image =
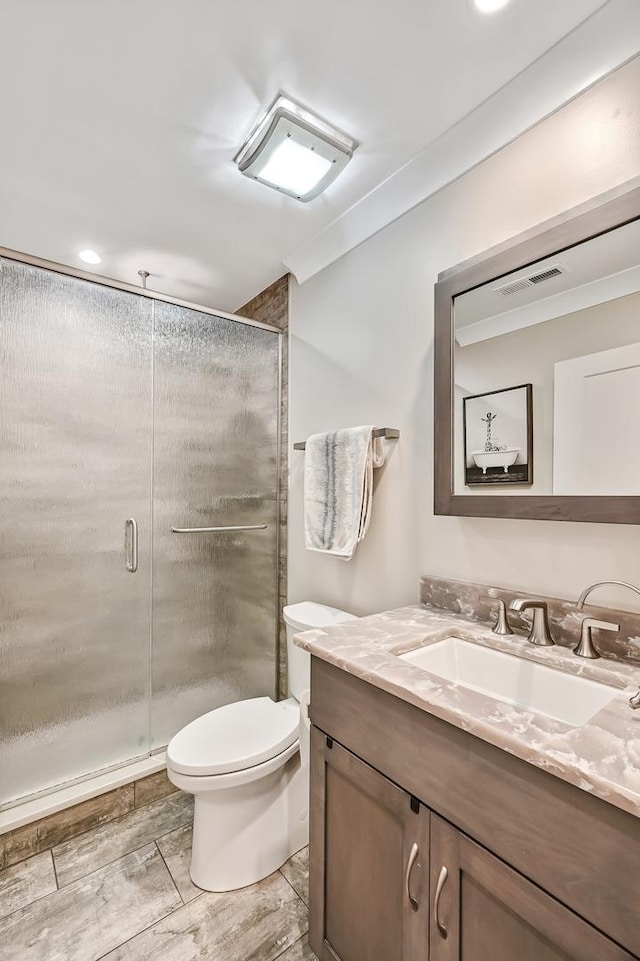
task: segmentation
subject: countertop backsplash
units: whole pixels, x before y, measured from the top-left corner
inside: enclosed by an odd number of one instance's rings
[[[602,631],[594,632],[595,645],[603,656],[627,663],[640,664],[640,613],[593,605],[587,602],[583,609],[579,609],[575,602],[524,591],[446,578],[434,575],[425,575],[421,578],[420,601],[425,607],[450,612],[483,624],[494,624],[497,613],[497,600],[501,598],[507,606],[515,597],[542,597],[547,601],[551,634],[557,645],[574,648],[579,641],[581,623],[586,615],[621,624],[619,634]],[[516,634],[528,634],[531,615],[508,611],[509,624]]]

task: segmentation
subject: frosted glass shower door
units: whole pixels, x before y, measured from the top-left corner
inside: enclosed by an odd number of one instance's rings
[[[277,505],[280,336],[276,333],[170,304],[156,302],[154,332],[154,394],[152,736],[153,746],[162,746],[188,721],[227,702],[260,695],[274,696],[277,619]],[[182,529],[265,524],[265,531],[172,533],[171,527]]]
[[[152,304],[144,298],[3,258],[0,268],[0,805],[148,752],[149,618]],[[124,523],[131,516],[138,522],[140,563],[135,574],[125,570]]]

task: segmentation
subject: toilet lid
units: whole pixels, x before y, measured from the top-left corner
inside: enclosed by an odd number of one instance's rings
[[[198,718],[186,726],[171,740],[167,749],[167,765],[175,771],[186,775],[201,776],[221,774],[242,771],[277,756],[292,744],[299,736],[300,705],[292,698],[276,703],[266,696],[225,705]]]

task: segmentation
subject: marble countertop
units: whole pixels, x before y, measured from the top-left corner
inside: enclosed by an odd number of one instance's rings
[[[487,626],[444,611],[415,605],[354,620],[323,630],[318,628],[296,635],[295,643],[315,656],[554,775],[640,818],[640,710],[632,711],[627,699],[640,688],[640,668],[608,660],[584,661],[564,647],[536,648],[522,636],[498,637]],[[453,635],[619,688],[619,694],[588,722],[579,728],[452,683],[395,656],[442,640]]]

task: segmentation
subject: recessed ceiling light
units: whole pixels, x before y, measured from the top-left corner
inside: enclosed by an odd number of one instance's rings
[[[82,261],[88,264],[96,265],[101,263],[101,257],[94,251],[90,249],[86,249],[79,252],[79,256]]]
[[[483,13],[494,13],[505,7],[511,0],[472,0],[473,4],[477,10]]]
[[[306,202],[314,198],[334,180],[350,160],[357,143],[302,106],[281,94],[253,130],[234,160],[242,173],[299,200]]]

